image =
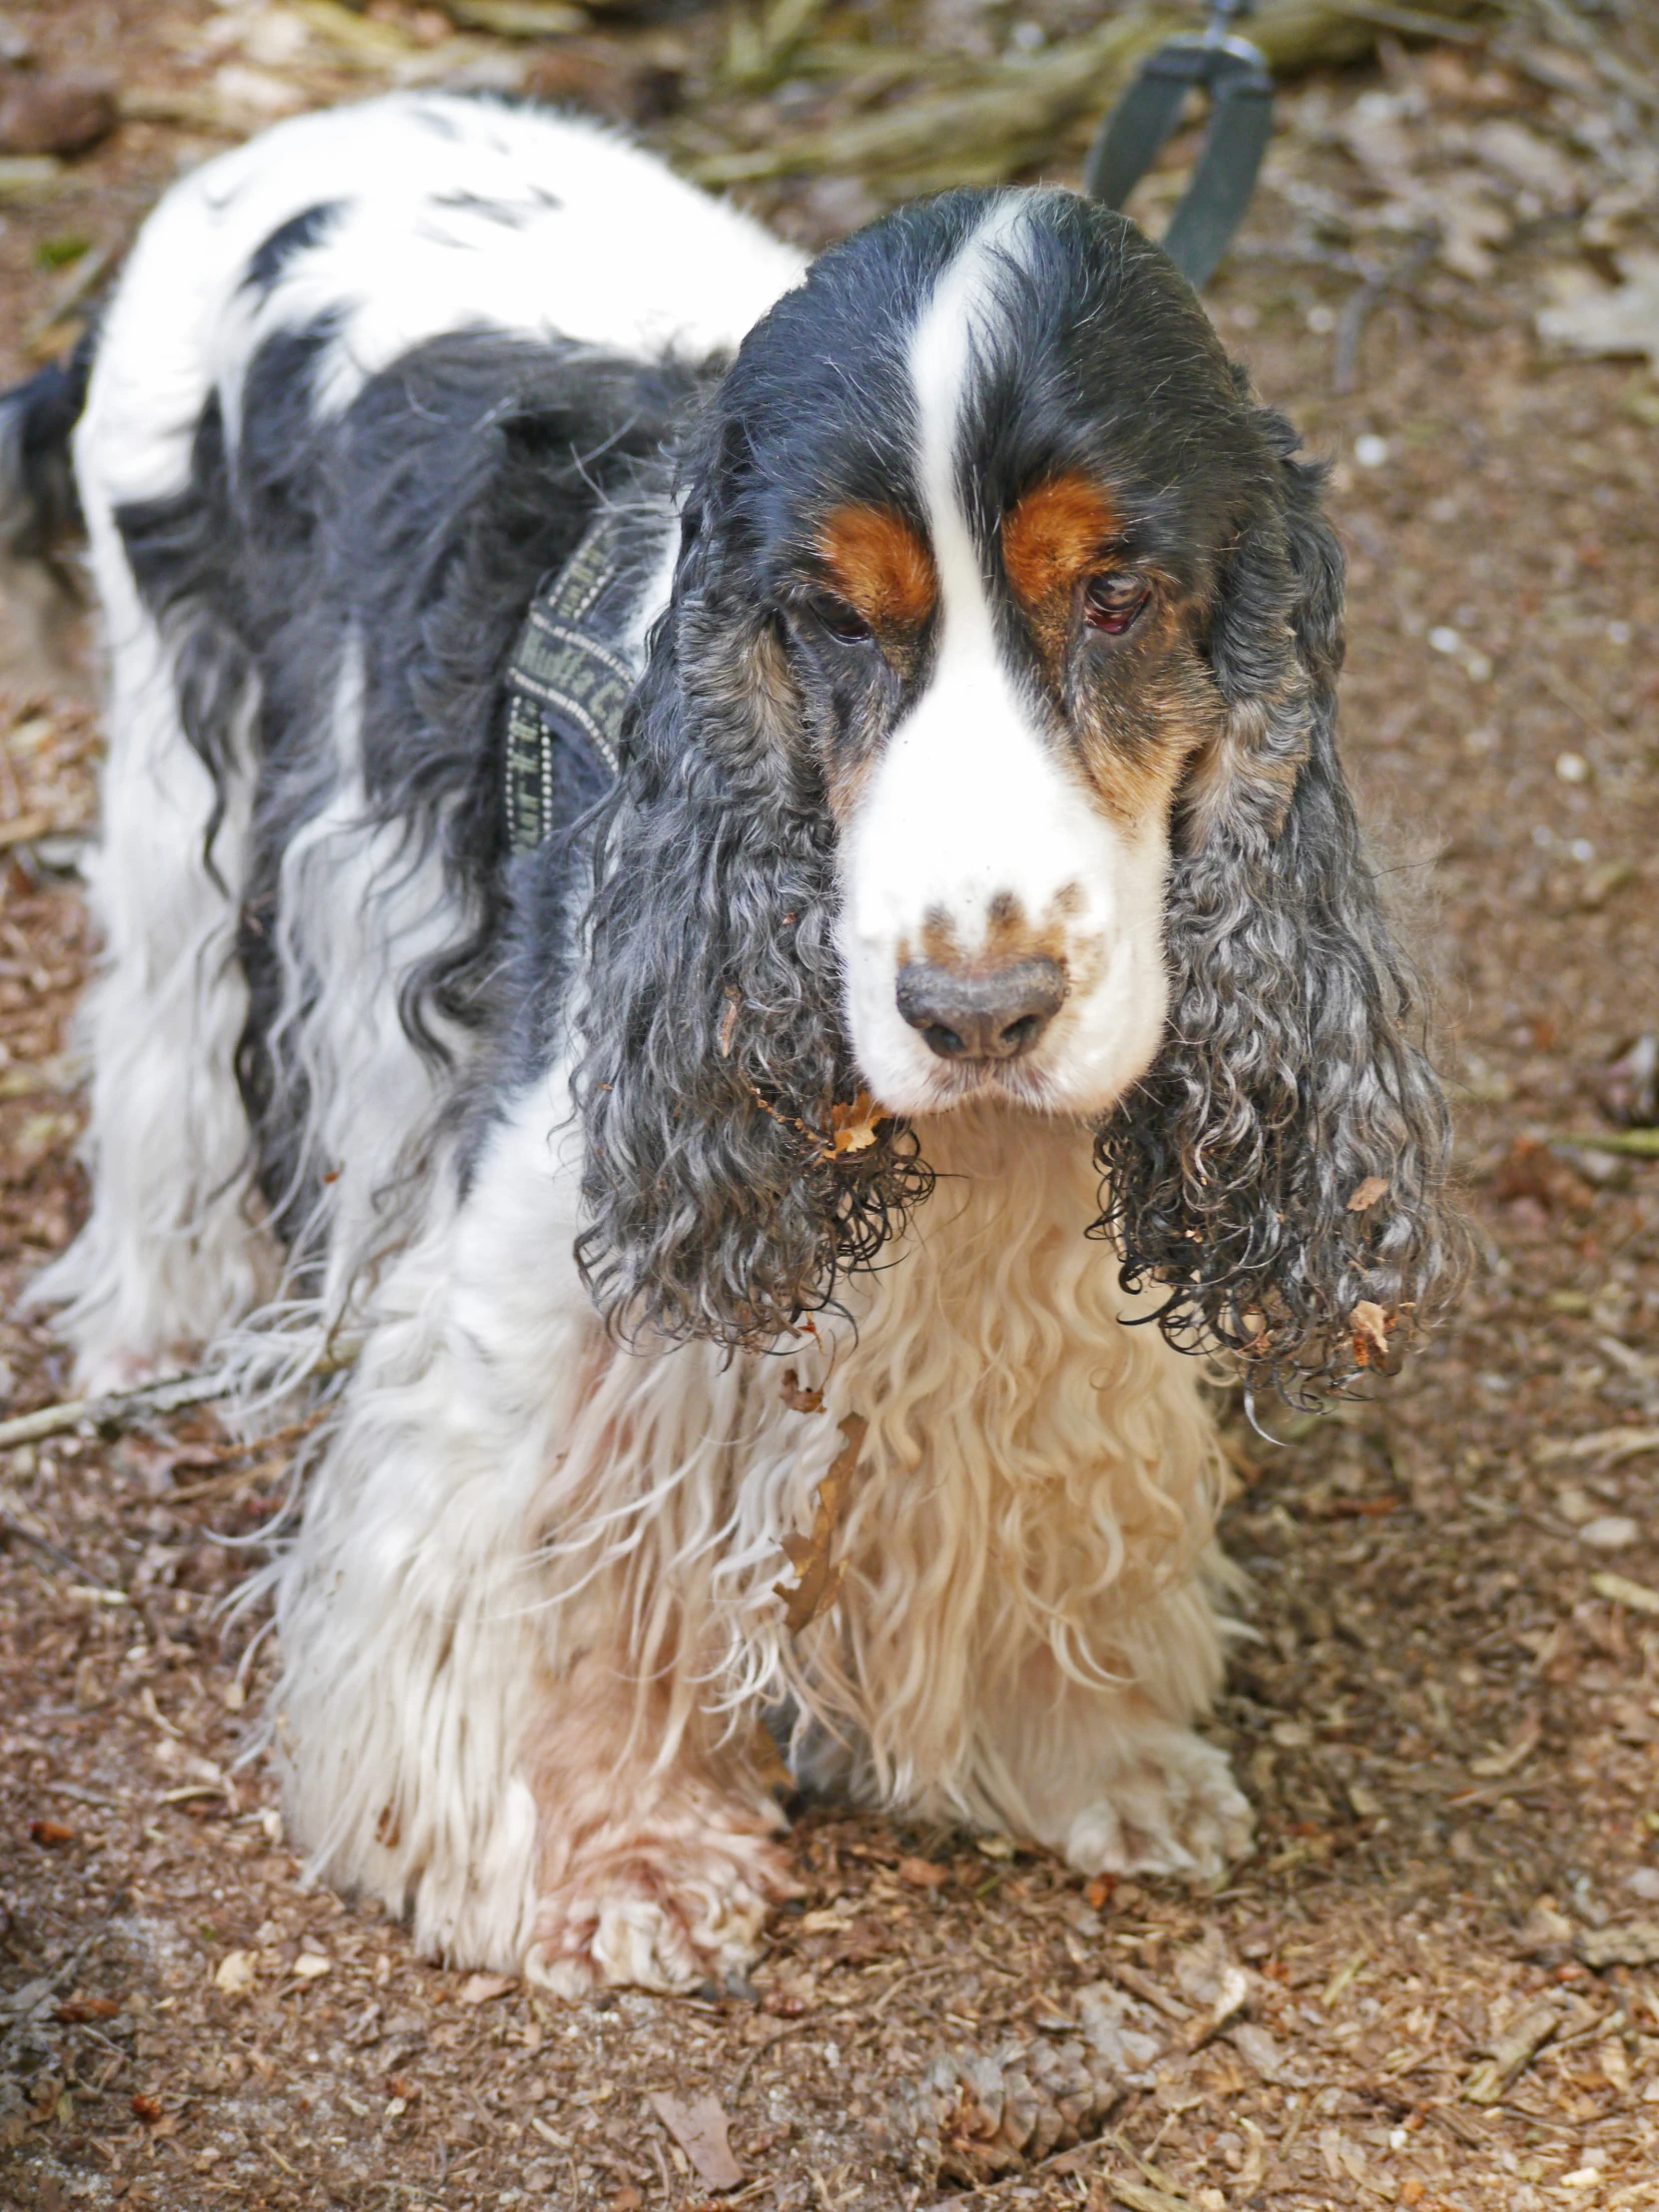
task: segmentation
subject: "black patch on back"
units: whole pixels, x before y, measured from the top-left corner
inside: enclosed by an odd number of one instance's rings
[[[301,254],[318,243],[326,229],[342,211],[343,202],[320,202],[288,218],[263,242],[251,259],[241,288],[256,293],[262,301],[269,297],[291,263]]]
[[[279,1231],[292,1240],[313,1210],[318,1163],[300,1160],[307,1094],[292,1035],[274,1036],[281,986],[276,949],[281,859],[297,832],[334,799],[340,783],[334,718],[347,645],[361,657],[360,767],[368,820],[395,828],[398,871],[438,854],[453,903],[472,923],[461,942],[393,978],[405,1031],[428,1058],[446,1058],[438,1030],[450,1023],[489,1037],[494,1080],[544,1062],[556,1039],[587,859],[569,835],[507,864],[500,794],[505,670],[535,588],[575,550],[599,498],[663,497],[673,465],[666,448],[711,373],[670,361],[642,364],[566,344],[463,331],[426,342],[371,378],[339,417],[316,421],[311,400],[316,362],[336,333],[328,319],[266,340],[244,379],[241,449],[230,454],[217,401],[198,424],[188,485],[172,498],[128,507],[117,516],[144,600],[176,647],[186,732],[223,799],[241,705],[258,679],[253,731],[258,777],[239,948],[251,995],[237,1073],[258,1149],[260,1184]],[[630,567],[640,589],[662,558],[661,505],[643,519]]]

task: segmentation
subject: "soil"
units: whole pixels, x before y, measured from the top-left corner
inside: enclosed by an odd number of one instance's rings
[[[249,1732],[269,1669],[258,1616],[225,1612],[283,1493],[281,1444],[249,1455],[203,1410],[105,1435],[89,1427],[0,1455],[0,2203],[264,2207],[703,2206],[723,2114],[741,2178],[718,2201],[797,2212],[979,2201],[994,2207],[1496,2207],[1659,2206],[1659,1160],[1599,1148],[1653,1106],[1610,1067],[1659,1019],[1659,393],[1639,363],[1557,356],[1536,335],[1538,306],[1618,276],[1621,257],[1659,240],[1659,186],[1640,160],[1643,108],[1607,72],[1650,68],[1636,7],[1549,14],[1626,44],[1596,56],[1522,32],[1405,52],[1295,89],[1244,236],[1209,295],[1221,331],[1332,466],[1331,503],[1352,554],[1346,752],[1436,1001],[1479,1263],[1455,1319],[1396,1382],[1321,1420],[1225,1402],[1239,1485],[1225,1534],[1255,1593],[1215,1726],[1258,1810],[1257,1848],[1213,1895],[1155,1882],[1085,1883],[1042,1854],[804,1805],[795,1826],[804,1902],[777,1918],[750,1992],[676,2000],[623,1992],[574,2008],[422,1960],[381,1914],[306,1887]],[[618,19],[554,46],[451,36],[437,9],[377,5],[347,50],[336,10],[58,0],[7,15],[40,63],[115,69],[127,108],[117,134],[5,211],[0,237],[0,368],[18,375],[73,331],[75,269],[120,249],[170,176],[284,103],[343,96],[458,55],[474,80],[581,92],[677,151],[760,142],[883,99],[845,56],[769,85],[732,81],[733,18],[717,9]],[[23,1412],[69,1393],[64,1352],[16,1295],[81,1218],[80,1105],[64,1028],[92,953],[76,868],[95,810],[96,690],[71,626],[45,649],[13,626],[0,761],[0,1411]],[[902,15],[917,72],[978,68],[1016,33],[1062,36],[1094,11],[1033,7],[1024,18],[942,0]],[[771,185],[754,204],[819,242],[891,196],[884,180],[818,178]],[[843,7],[830,29],[890,56],[896,15]],[[1520,129],[1536,174],[1504,184],[1494,123]],[[1181,143],[1141,203],[1159,221],[1191,143]],[[1425,205],[1443,216],[1438,252],[1413,246]],[[1046,173],[1076,176],[1071,137]]]

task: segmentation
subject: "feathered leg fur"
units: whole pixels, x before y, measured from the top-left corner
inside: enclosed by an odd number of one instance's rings
[[[675,1988],[731,1972],[749,1954],[767,1903],[789,1892],[756,1743],[764,1715],[795,1714],[797,1773],[901,1812],[1011,1831],[1050,1845],[1082,1867],[1214,1873],[1248,1838],[1248,1815],[1220,1756],[1191,1733],[1220,1680],[1219,1460],[1191,1371],[1152,1331],[1124,1330],[1109,1274],[1074,1234],[1091,1173],[1086,1133],[991,1115],[938,1144],[948,1182],[850,1326],[804,1343],[800,1370],[825,1390],[824,1410],[804,1411],[774,1359],[724,1360],[708,1347],[620,1352],[604,1339],[568,1260],[579,1199],[561,1079],[527,1091],[494,1133],[468,1190],[388,1272],[296,1544],[277,1570],[285,1674],[276,1700],[296,1825],[328,1877],[413,1906],[417,1940],[440,1952],[522,1969],[565,1993],[610,1978]],[[792,1640],[780,1622],[781,1537],[812,1525],[815,1496],[854,1411],[869,1423],[851,1494],[831,1543],[846,1565],[839,1605]]]

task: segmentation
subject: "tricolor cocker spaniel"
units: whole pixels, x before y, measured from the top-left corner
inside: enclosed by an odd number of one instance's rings
[[[283,1665],[273,1721],[295,1833],[326,1877],[411,1909],[421,1944],[573,1993],[601,1980],[680,1988],[741,1969],[788,1875],[773,1739],[804,1784],[1036,1841],[1083,1869],[1216,1874],[1251,1828],[1222,1756],[1194,1732],[1222,1676],[1221,1460],[1194,1351],[1306,1395],[1394,1355],[1444,1292],[1443,1120],[1334,745],[1342,561],[1289,427],[1255,403],[1186,283],[1129,222],[1058,189],[954,194],[880,221],[813,264],[593,124],[456,96],[404,96],[284,124],[180,183],[145,230],[93,346],[74,458],[112,662],[111,748],[93,895],[108,954],[90,1002],[92,1217],[45,1283],[94,1385],[166,1372],[228,1336],[330,1399],[292,1540],[272,1571]],[[541,754],[520,744],[527,607],[551,591],[545,636],[600,676]],[[3,418],[15,502],[44,488],[86,361],[25,386]]]

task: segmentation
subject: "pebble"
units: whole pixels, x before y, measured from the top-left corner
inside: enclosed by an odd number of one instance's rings
[[[1584,1523],[1578,1530],[1580,1540],[1593,1548],[1610,1551],[1625,1548],[1637,1541],[1640,1534],[1638,1524],[1631,1518],[1621,1515],[1603,1515]]]

